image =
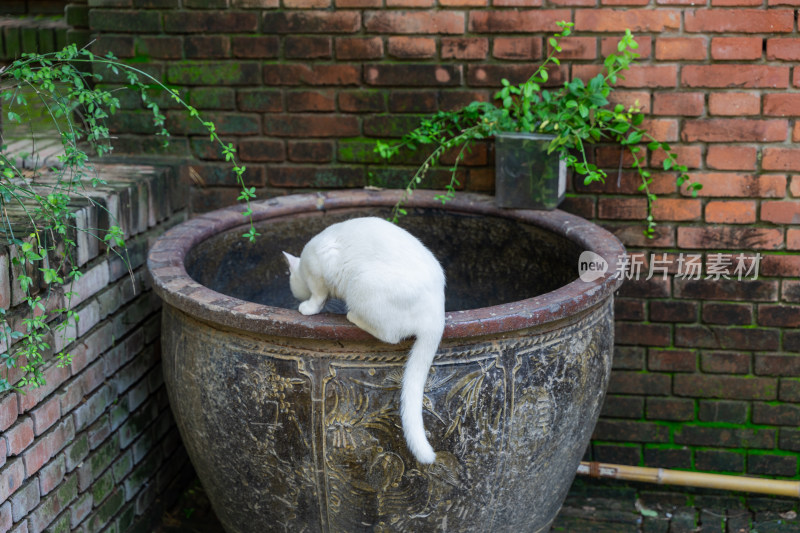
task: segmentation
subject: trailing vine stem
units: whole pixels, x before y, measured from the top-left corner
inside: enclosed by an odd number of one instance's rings
[[[252,242],[258,235],[253,222],[251,201],[255,196],[255,188],[246,186],[244,179],[245,167],[237,162],[234,146],[220,139],[213,122],[207,121],[173,89],[139,68],[123,63],[110,53],[102,57],[73,44],[60,51],[46,54],[26,54],[0,70],[0,100],[6,104],[8,122],[22,124],[28,109],[27,92],[32,92],[42,105],[61,142],[63,153],[58,156],[60,167],[51,169],[50,177],[45,177],[38,168],[26,172],[13,155],[0,154],[0,235],[9,246],[11,263],[27,312],[22,314],[0,307],[0,393],[10,389],[22,391],[45,384],[43,369],[51,353],[59,367],[71,364],[71,355],[63,349],[57,351],[50,345],[57,334],[66,348],[75,340],[79,317],[72,304],[75,293],[67,287],[82,276],[75,257],[77,231],[105,243],[107,252],[117,254],[128,264],[123,230],[114,222],[106,229],[82,227],[75,221],[76,213],[70,206],[72,196],[79,195],[113,219],[113,214],[86,193],[87,184],[93,187],[106,183],[93,168],[89,151],[100,157],[112,152],[111,137],[105,121],[121,107],[115,92],[122,89],[137,91],[159,136],[168,144],[169,134],[165,126],[166,117],[148,92],[155,89],[166,91],[191,117],[200,121],[212,141],[219,145],[226,162],[230,163],[241,191],[240,198],[249,227],[243,236]],[[103,69],[124,77],[127,85],[111,90],[102,88]],[[52,299],[55,294],[62,294],[61,306]]]
[[[445,151],[461,144],[467,147],[475,140],[488,139],[500,132],[533,132],[553,135],[547,153],[556,153],[582,180],[585,185],[605,181],[607,173],[589,160],[586,154],[586,143],[614,142],[631,152],[634,159],[633,167],[641,179],[639,189],[646,197],[645,236],[654,237],[656,224],[652,209],[658,197],[650,190],[653,174],[646,167],[646,157],[641,146],[644,142],[650,151],[662,150],[666,155],[662,164],[663,170],[677,173],[676,184],[695,197],[702,185],[690,180],[687,167],[678,163],[677,156],[669,144],[659,141],[641,127],[645,117],[637,104],[627,108],[620,104],[611,106],[608,99],[617,82],[636,60],[638,45],[628,29],[621,38],[615,54],[609,54],[604,60],[602,70],[586,83],[580,78],[565,82],[559,90],[547,89],[550,68],[561,64],[557,54],[562,51],[561,40],[572,33],[573,23],[557,22],[560,31],[548,38],[549,52],[530,77],[522,84],[514,85],[504,78],[501,82],[502,86],[494,96],[496,105],[488,102],[473,102],[455,111],[441,111],[421,121],[419,126],[395,142],[376,141],[375,151],[384,160],[390,160],[402,151],[414,151],[429,143],[436,147],[420,166],[409,181],[404,195],[393,209],[392,218],[406,213],[402,206]],[[442,199],[450,198],[458,184],[456,169],[463,159],[463,149],[451,167],[451,180]]]

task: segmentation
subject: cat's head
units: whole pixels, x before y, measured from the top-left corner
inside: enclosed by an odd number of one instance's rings
[[[290,273],[290,288],[294,297],[299,300],[304,301],[310,298],[311,292],[300,270],[300,258],[292,255],[286,252],[282,253],[288,265]]]

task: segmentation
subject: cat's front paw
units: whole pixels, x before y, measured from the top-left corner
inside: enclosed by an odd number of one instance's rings
[[[298,308],[300,313],[307,316],[316,314],[320,312],[322,307],[308,300],[301,303]]]

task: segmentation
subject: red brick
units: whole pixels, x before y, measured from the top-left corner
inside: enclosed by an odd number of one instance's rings
[[[184,51],[186,59],[213,59],[230,57],[231,47],[230,39],[225,36],[214,35],[210,36],[204,35],[198,36],[186,36],[184,43]]]
[[[694,401],[690,399],[679,399],[669,398],[647,397],[647,412],[646,417],[653,420],[686,421],[694,420],[695,414],[695,408]],[[680,465],[660,465],[650,459],[646,459],[648,466],[658,467],[659,466],[672,468]],[[656,452],[667,453],[673,452],[673,450],[645,450],[652,453]],[[689,467],[690,462],[686,461],[683,465]],[[675,452],[682,452],[685,450],[674,450]]]
[[[763,2],[760,0],[712,0],[711,4],[713,8],[714,7],[728,7],[741,6],[746,7],[761,6]]]
[[[367,11],[364,16],[364,26],[367,31],[372,33],[395,34],[463,34],[465,27],[465,16],[464,12],[446,11],[424,12],[402,11]]]
[[[263,67],[264,84],[272,86],[309,84],[317,86],[334,85],[358,85],[361,77],[361,70],[357,66],[341,64],[304,65],[296,64],[268,64]]]
[[[767,43],[766,56],[768,60],[800,61],[800,38],[768,38]]]
[[[17,395],[13,393],[11,394],[7,394],[2,398],[0,400],[0,431],[4,431],[9,427],[17,420],[19,407],[18,406]]]
[[[761,220],[777,224],[800,224],[800,202],[793,200],[788,201],[763,201],[761,207]]]
[[[777,398],[777,380],[770,378],[752,378],[728,376],[708,376],[689,374],[679,374],[674,377],[674,393],[679,396],[702,398],[707,398],[772,400]]]
[[[768,116],[800,116],[800,94],[795,93],[777,94],[774,93],[770,94],[765,94],[763,98],[764,108],[764,114]]]
[[[680,11],[671,9],[647,10],[598,9],[578,9],[575,13],[575,31],[607,32],[624,32],[627,28],[634,32],[662,32],[680,29]],[[568,14],[564,20],[569,20]]]
[[[643,321],[646,319],[645,300],[639,299],[621,297],[619,298],[615,298],[614,307],[615,318],[618,320],[637,321]]]
[[[769,276],[784,277],[789,276],[793,273],[800,272],[800,255],[768,255],[761,258],[760,271],[764,276]],[[786,289],[794,284],[795,288],[791,290],[800,290],[800,282],[797,281],[783,280],[784,297],[787,293]],[[800,302],[800,297],[796,300],[791,300]],[[797,295],[800,296],[800,291]]]
[[[760,98],[758,94],[742,92],[717,92],[709,94],[709,113],[713,115],[733,116],[752,115],[758,115],[760,112]]]
[[[777,301],[779,284],[777,281],[771,281],[753,280],[751,276],[746,279],[739,281],[736,276],[729,280],[722,279],[718,280],[712,279],[675,279],[675,297],[683,299],[704,300],[725,300],[750,302],[755,301],[771,302]],[[737,349],[745,349],[740,345]],[[746,256],[752,253],[748,252]]]
[[[751,325],[753,321],[753,309],[750,304],[705,302],[702,308],[702,321],[707,324],[732,325]]]
[[[786,237],[787,243],[787,249],[792,250],[800,250],[800,229],[788,229]]]
[[[700,168],[702,165],[702,148],[698,146],[685,145],[679,146],[672,146],[672,150],[677,157],[678,162],[690,169]],[[663,163],[666,158],[666,152],[660,149],[652,153],[651,158],[651,165],[656,168],[663,168]]]
[[[325,36],[295,36],[291,35],[284,38],[284,54],[286,58],[293,59],[326,59],[331,58],[333,54],[331,37]]]
[[[644,6],[649,4],[649,0],[601,0],[601,4],[604,6]]]
[[[432,38],[394,36],[388,38],[388,55],[403,59],[414,58],[430,58],[436,56],[436,41]]]
[[[653,95],[653,114],[660,115],[698,116],[703,114],[704,108],[704,94],[695,92],[687,93],[665,92],[658,92]]]
[[[671,338],[670,327],[665,324],[643,324],[624,322],[617,322],[615,325],[615,340],[620,344],[646,346],[667,346],[671,344]]]
[[[352,59],[377,59],[383,57],[384,50],[383,41],[380,37],[364,38],[357,38],[343,37],[336,39],[335,45],[336,51],[336,58],[345,60]]]
[[[312,9],[316,8],[318,9],[330,7],[331,3],[331,0],[283,0],[284,7],[292,9]]]
[[[68,379],[70,373],[68,367],[59,368],[56,364],[44,370],[46,385],[30,390],[24,395],[19,397],[19,412],[21,414],[31,409],[57,389]],[[87,294],[87,291],[81,294]]]
[[[646,115],[651,113],[651,100],[650,93],[645,91],[636,91],[616,90],[608,96],[609,102],[614,105],[621,104],[627,109],[638,109]]]
[[[550,32],[558,30],[556,22],[570,19],[570,10],[526,10],[522,11],[510,10],[494,10],[492,11],[471,11],[469,17],[468,28],[470,32],[485,33],[517,33]]]
[[[686,32],[695,33],[712,33],[716,32],[725,33],[769,33],[792,32],[794,28],[794,12],[789,9],[697,9],[686,11],[685,16],[684,28]]]
[[[621,441],[626,443],[635,442],[660,443],[667,443],[670,439],[670,430],[662,424],[646,423],[639,421],[622,421],[602,419],[597,423],[592,437],[597,440],[608,441]],[[636,455],[625,455],[628,459],[633,459]],[[609,457],[615,457],[614,454]]]
[[[791,194],[795,197],[800,197],[800,176],[792,176],[790,186],[790,190]]]
[[[650,371],[663,372],[694,372],[697,367],[697,355],[695,351],[689,350],[661,350],[651,349],[648,354],[648,368]]]
[[[519,63],[521,64],[503,64],[469,65],[468,68],[467,78],[469,86],[482,87],[490,87],[493,94],[501,82],[504,78],[513,84],[518,84],[526,82],[536,70],[536,66],[533,64]],[[567,78],[566,68],[562,66],[556,69],[549,69],[549,86],[561,85]]]
[[[248,36],[244,37],[238,36],[234,36],[231,40],[231,48],[233,56],[239,58],[265,59],[278,57],[279,53],[280,43],[279,38],[274,36]]]
[[[762,166],[765,170],[786,170],[795,171],[800,170],[800,148],[787,148],[767,147],[763,149]]]
[[[31,412],[31,416],[34,422],[35,434],[38,436],[51,427],[61,418],[60,397],[54,397],[46,402],[42,405]]]
[[[4,502],[20,488],[25,477],[25,470],[22,458],[9,462],[0,472],[0,477],[3,481],[0,485],[0,502]]]
[[[386,4],[388,8],[389,7],[404,7],[417,8],[434,7],[434,0],[387,0]]]
[[[394,92],[390,94],[389,101],[389,110],[394,113],[433,113],[437,108],[437,94],[427,91],[420,92],[418,91],[404,91],[400,92]]]
[[[629,220],[642,220],[646,215],[646,199],[642,198],[613,198],[601,197],[598,202],[598,217],[602,219]]]
[[[718,170],[756,170],[757,151],[756,147],[746,146],[710,145],[707,152],[706,161],[708,168]]]
[[[714,37],[711,42],[711,53],[712,59],[719,60],[756,60],[761,58],[763,47],[763,39],[759,37]]]
[[[659,198],[654,204],[653,209],[653,213],[656,220],[679,221],[699,220],[702,215],[702,205],[700,199],[683,199]]]
[[[339,106],[341,111],[346,112],[362,113],[366,112],[375,113],[381,112],[385,110],[385,102],[382,94],[361,90],[350,92],[340,92],[338,98]]]
[[[335,4],[337,8],[353,8],[357,9],[370,8],[380,8],[382,5],[382,0],[336,0]]]
[[[735,65],[685,65],[681,72],[681,83],[687,87],[722,88],[789,88],[789,67],[760,65],[753,64]]]
[[[277,166],[270,168],[269,177],[269,184],[277,187],[326,188],[348,188],[363,187],[365,182],[363,169],[355,167],[340,167],[328,165],[324,167],[317,166],[305,167],[283,167]]]
[[[758,324],[764,326],[771,326],[785,328],[796,328],[800,327],[800,306],[780,305],[767,305],[763,304],[758,306]]]
[[[641,128],[652,136],[655,140],[662,142],[674,142],[678,140],[678,134],[679,128],[677,120],[669,119],[646,119],[641,123]]]
[[[754,424],[769,425],[777,425],[796,426],[800,425],[800,406],[786,404],[780,405],[758,403],[754,403],[753,408],[752,419]],[[784,475],[794,476],[797,468],[796,461],[796,457],[793,457],[791,463],[791,472],[787,471]],[[760,469],[755,469],[749,464],[748,473],[774,474],[773,472]],[[752,462],[754,458],[752,456],[748,459]]]
[[[279,162],[285,160],[285,151],[283,142],[279,141],[263,139],[244,139],[239,142],[238,152],[241,159],[247,162]]]
[[[333,144],[329,142],[305,141],[289,141],[288,146],[288,156],[289,160],[299,162],[305,162],[326,163],[331,161],[333,157]]]
[[[672,300],[666,301],[653,300],[649,302],[649,317],[651,321],[677,323],[675,322],[692,323],[697,322],[698,310],[697,302],[681,301]],[[666,254],[660,254],[657,259],[661,260],[665,258],[672,262],[676,266],[668,265],[666,269],[673,271],[678,268],[676,262]],[[662,275],[657,272],[653,275]]]
[[[237,91],[237,105],[239,109],[243,111],[260,112],[279,112],[283,110],[282,97],[280,90],[270,89],[257,89],[253,90],[241,90]]]
[[[700,119],[698,120],[686,120],[681,135],[681,139],[686,142],[695,142],[699,141],[712,142],[778,142],[787,140],[789,124],[787,120],[775,119]]]
[[[137,48],[140,53],[146,56],[158,59],[181,59],[183,52],[182,39],[179,37],[165,37],[143,36],[139,39]]]
[[[336,103],[336,94],[332,91],[299,91],[295,92],[286,92],[286,104],[288,112],[328,112],[335,111]]]
[[[707,59],[707,39],[702,37],[661,37],[656,40],[655,53],[656,60],[703,60]]]
[[[663,374],[656,374],[615,370],[612,372],[611,379],[609,383],[608,392],[614,394],[636,394],[665,395],[669,394],[670,384],[670,377]]]
[[[469,38],[447,37],[441,37],[441,54],[443,59],[464,59],[468,60],[483,59],[488,55],[489,41],[487,38]]]
[[[190,34],[227,33],[249,33],[258,31],[258,14],[251,12],[221,11],[169,11],[163,14],[164,29],[167,34],[184,33]]]
[[[559,44],[563,50],[555,55],[560,59],[563,60],[595,59],[597,56],[597,40],[593,37],[566,37],[561,40]],[[551,49],[548,43],[548,53]]]
[[[42,496],[43,496],[49,493],[63,482],[66,471],[66,465],[65,456],[62,454],[41,469],[39,476],[39,489]]]
[[[650,58],[652,45],[652,37],[645,35],[635,35],[635,42],[639,45],[635,52],[639,54],[639,60],[644,60]],[[606,57],[611,54],[618,54],[618,45],[621,39],[619,36],[611,36],[607,37],[601,37],[601,52],[603,57]]]
[[[264,115],[264,134],[274,136],[297,137],[351,137],[359,135],[360,131],[358,119],[352,116],[332,115],[325,114],[319,115],[298,114],[280,115]]]
[[[282,34],[315,33],[354,33],[361,30],[361,13],[357,11],[316,11],[312,12],[302,11],[281,11],[277,12],[264,12],[262,33],[267,34],[277,33]]]
[[[491,101],[493,94],[488,90],[476,90],[472,91],[448,91],[440,94],[440,109],[452,111],[460,108],[474,101],[481,101],[486,102]]]
[[[795,142],[800,142],[800,121],[796,121],[792,129],[792,141]]]
[[[565,7],[589,7],[596,6],[597,0],[550,0],[549,3],[554,6]]]
[[[439,0],[439,5],[450,7],[476,7],[489,6],[489,0]],[[517,5],[529,5],[524,2],[535,2],[541,0],[504,0],[513,2],[517,1],[521,3]],[[498,3],[495,0],[494,5],[498,7]],[[531,5],[538,6],[542,4],[538,4],[534,3]]]
[[[402,64],[374,64],[365,66],[364,75],[367,84],[375,86],[455,86],[461,84],[461,65],[413,64],[400,63]]]
[[[618,418],[639,419],[644,415],[643,406],[643,397],[616,395],[606,395],[601,413],[601,417]]]
[[[607,145],[605,146],[598,146],[594,147],[594,153],[595,163],[602,168],[618,168],[620,164],[624,168],[632,168],[634,161],[633,155],[627,150],[620,146],[615,146]]]
[[[526,37],[507,38],[501,37],[496,37],[493,42],[493,56],[499,59],[526,60],[539,59],[542,55],[542,41],[540,38]]]
[[[677,67],[673,65],[636,65],[627,70],[622,72],[616,86],[628,88],[652,88],[677,87]],[[573,65],[573,77],[580,78],[588,80],[597,75],[603,68],[597,65]]]
[[[100,36],[96,37],[92,51],[96,55],[106,56],[110,51],[118,58],[129,58],[135,56],[135,38],[132,36],[115,35],[111,36]]]
[[[777,250],[782,248],[784,242],[783,233],[780,229],[766,228],[736,227],[679,227],[677,231],[677,238],[678,246],[687,249],[726,249]]]
[[[13,456],[18,455],[29,446],[33,443],[34,437],[34,427],[33,422],[30,418],[26,417],[4,433],[8,455]]]
[[[722,352],[708,351],[701,354],[701,370],[706,373],[731,374],[747,374],[750,372],[751,360],[751,354],[735,352]]]

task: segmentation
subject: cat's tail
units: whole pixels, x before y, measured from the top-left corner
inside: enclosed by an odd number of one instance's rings
[[[425,384],[442,335],[442,329],[428,333],[418,335],[410,351],[403,377],[401,395],[401,415],[403,431],[408,448],[420,463],[429,464],[435,462],[436,454],[427,439],[422,415]]]

